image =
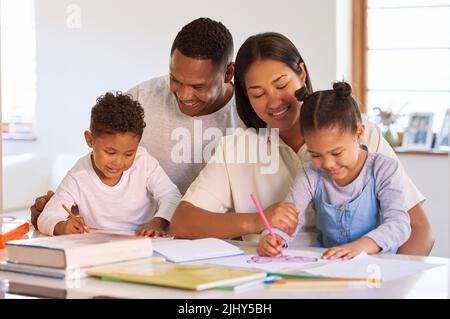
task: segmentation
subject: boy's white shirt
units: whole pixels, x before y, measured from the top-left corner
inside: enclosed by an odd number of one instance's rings
[[[48,203],[38,220],[38,227],[41,232],[48,235],[53,235],[55,225],[67,219],[68,215],[62,207],[63,203],[69,208],[73,205],[78,205],[80,216],[84,218],[86,226],[93,229],[97,229],[117,231],[134,231],[154,217],[161,217],[169,221],[181,197],[180,193],[161,167],[156,159],[149,155],[144,147],[138,147],[135,159],[131,167],[124,172],[119,182],[114,186],[109,186],[103,183],[94,171],[91,160],[91,153],[80,158],[71,170],[66,175],[56,190],[54,195]]]

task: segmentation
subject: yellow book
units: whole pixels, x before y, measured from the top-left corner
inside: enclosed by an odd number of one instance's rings
[[[267,273],[205,265],[192,265],[180,264],[152,259],[144,259],[138,261],[128,262],[119,264],[109,267],[106,266],[93,269],[87,272],[88,276],[99,277],[103,279],[114,280],[145,284],[171,287],[192,290],[201,290],[265,277]]]

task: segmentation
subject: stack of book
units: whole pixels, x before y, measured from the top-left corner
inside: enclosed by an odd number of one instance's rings
[[[148,237],[142,237],[110,233],[92,232],[90,233],[50,237],[41,237],[25,240],[7,242],[8,256],[7,262],[0,262],[0,271],[4,271],[69,280],[90,276],[104,279],[195,290],[202,290],[220,286],[264,279],[266,272],[230,268],[208,265],[188,265],[183,263],[244,254],[242,250],[235,246],[222,240],[211,238],[192,240],[166,239],[152,239]],[[16,284],[14,291],[27,292],[34,295],[35,288]],[[154,254],[163,258],[154,258]],[[59,291],[53,291],[59,296]]]
[[[144,258],[151,257],[153,253],[151,238],[109,233],[94,232],[87,234],[80,234],[51,237],[41,237],[24,240],[17,240],[6,243],[8,254],[7,262],[0,262],[0,270],[63,279],[72,279],[86,276],[86,271],[96,266]]]

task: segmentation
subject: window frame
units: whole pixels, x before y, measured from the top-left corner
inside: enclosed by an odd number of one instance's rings
[[[18,120],[10,119],[3,119],[2,110],[0,110],[1,127],[0,136],[1,140],[19,140],[32,141],[37,140],[36,129],[36,121],[37,93],[37,86],[35,85],[33,89],[35,95],[32,107],[34,115],[31,119],[19,118]],[[36,80],[37,74],[37,63],[36,58],[37,54],[36,39],[36,34],[34,34],[33,38],[35,43],[34,60],[34,77]],[[0,107],[3,107],[2,100],[3,102],[3,97],[0,92]],[[34,2],[30,2],[33,8],[33,12],[35,12]],[[0,55],[0,62],[5,58]],[[35,25],[33,27],[33,32],[36,33]],[[3,90],[0,81],[0,91]],[[0,77],[4,76],[0,71]],[[0,45],[1,43],[1,33],[0,35]],[[1,23],[0,25],[0,33],[1,31]],[[1,13],[1,7],[0,9],[0,15]]]
[[[368,110],[367,105],[367,94],[368,86],[367,88],[368,70],[367,66],[368,46],[368,37],[367,18],[368,0],[352,0],[352,81],[353,95],[358,102],[362,113],[367,113]]]

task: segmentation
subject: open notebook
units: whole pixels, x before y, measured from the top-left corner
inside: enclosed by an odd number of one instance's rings
[[[153,241],[153,249],[156,256],[161,256],[170,261],[175,262],[188,262],[213,258],[232,256],[236,255],[240,255],[244,253],[241,249],[223,240],[212,238],[206,238],[204,239],[189,240],[181,239],[157,239]]]

